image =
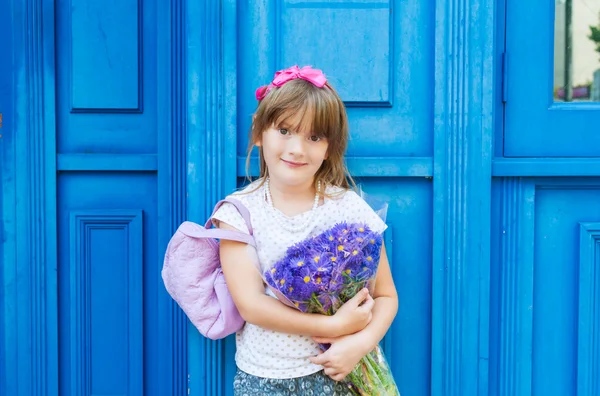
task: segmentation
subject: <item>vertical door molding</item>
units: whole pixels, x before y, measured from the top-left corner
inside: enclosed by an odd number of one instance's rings
[[[215,203],[233,190],[236,184],[236,60],[237,43],[236,0],[203,1],[199,0],[187,0],[185,13],[186,55],[185,74],[187,86],[187,213],[188,220],[203,223],[210,214]],[[226,379],[232,374],[227,372],[226,362],[232,339],[211,341],[201,336],[193,326],[188,325],[189,396],[223,395],[226,388],[231,386]]]
[[[497,268],[493,268],[495,287],[492,303],[490,347],[495,349],[490,354],[491,367],[490,382],[490,393],[501,395],[532,395],[533,316],[534,292],[535,194],[537,189],[533,180],[516,177],[507,177],[497,181],[501,186],[501,193],[495,198],[501,201],[500,215],[502,220],[495,232],[500,235],[499,250],[493,259]]]
[[[163,17],[158,20],[159,37],[158,48],[158,107],[157,119],[160,126],[158,134],[159,143],[158,148],[159,167],[158,176],[158,214],[159,246],[158,257],[162,260],[170,238],[179,226],[187,217],[187,139],[186,130],[188,114],[187,98],[186,57],[187,53],[186,22],[186,2],[177,0],[159,1],[158,6]],[[183,396],[188,394],[188,364],[187,345],[188,319],[161,283],[159,289],[158,307],[161,324],[159,329],[160,338],[164,342],[159,350],[159,372],[164,374],[159,379],[159,395]]]
[[[4,116],[4,124],[11,127],[2,131],[6,146],[3,181],[3,204],[5,248],[2,259],[3,313],[4,383],[2,390],[14,396],[58,395],[57,278],[56,219],[56,160],[55,137],[54,2],[49,0],[25,0],[21,2],[9,2],[4,9],[12,19],[13,51],[5,57],[14,61],[7,72],[12,73],[12,98],[14,111]]]
[[[494,17],[495,3],[490,0],[449,0],[436,2],[434,136],[434,214],[433,235],[434,241],[432,287],[432,341],[431,394],[449,396],[486,394],[488,385],[489,276],[490,256],[491,166],[492,147],[494,74]]]

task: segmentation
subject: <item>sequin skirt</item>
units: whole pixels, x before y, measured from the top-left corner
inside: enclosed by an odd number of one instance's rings
[[[234,396],[253,396],[258,395],[281,396],[350,396],[353,394],[341,383],[333,380],[322,371],[303,377],[287,379],[274,379],[257,377],[246,373],[238,369],[234,381]]]

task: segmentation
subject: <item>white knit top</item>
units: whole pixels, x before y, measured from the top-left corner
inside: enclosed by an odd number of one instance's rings
[[[273,211],[278,211],[266,203],[264,186],[249,194],[243,194],[255,188],[258,180],[240,192],[235,193],[230,196],[242,202],[250,212],[257,252],[263,271],[267,270],[284,255],[288,247],[309,237],[320,233],[343,221],[365,223],[375,232],[384,232],[386,225],[364,200],[352,190],[334,198],[325,198],[324,203],[316,208],[310,224],[303,231],[291,232],[280,225],[281,220],[291,223],[289,228],[307,218],[309,211],[289,218],[280,212],[277,217]],[[236,335],[236,363],[240,370],[255,376],[280,379],[293,378],[309,375],[322,369],[322,367],[311,363],[307,358],[318,355],[320,350],[317,344],[308,336],[284,334],[262,328],[252,324],[247,323]],[[243,219],[233,205],[225,204],[217,212],[214,218],[247,233],[248,231]],[[341,190],[329,186],[325,192],[332,194]],[[266,288],[266,293],[274,297]]]

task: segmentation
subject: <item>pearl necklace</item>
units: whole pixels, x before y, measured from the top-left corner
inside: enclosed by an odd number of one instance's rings
[[[266,178],[265,182],[265,186],[266,198],[268,204],[277,217],[277,220],[280,226],[288,231],[293,232],[299,232],[305,229],[309,225],[311,221],[314,216],[315,211],[318,206],[320,198],[321,184],[320,180],[317,183],[317,190],[315,196],[313,205],[310,214],[306,220],[299,225],[295,226],[288,225],[288,218],[282,213],[274,207],[271,195],[269,184],[269,178]]]

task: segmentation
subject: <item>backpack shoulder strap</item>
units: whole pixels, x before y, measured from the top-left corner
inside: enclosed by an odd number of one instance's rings
[[[215,206],[211,215],[205,224],[205,228],[208,229],[211,227],[213,217],[220,207],[225,203],[230,203],[234,205],[243,218],[245,222],[251,236],[253,235],[253,229],[251,223],[250,214],[247,208],[239,201],[235,199],[231,198],[227,198],[218,202]]]
[[[205,228],[193,222],[186,221],[179,226],[178,231],[190,237],[197,238],[210,238],[230,240],[242,242],[252,246],[256,246],[253,236],[247,234],[239,231],[230,230],[215,228]]]
[[[230,198],[226,198],[218,202],[215,206],[211,215],[203,227],[188,221],[183,223],[179,228],[180,231],[186,235],[197,238],[211,238],[231,240],[242,242],[252,246],[257,246],[253,236],[253,231],[250,218],[250,214],[247,208],[238,200]],[[217,228],[212,228],[212,219],[216,212],[225,203],[230,203],[235,206],[243,218],[249,231],[250,235],[240,231],[229,230]]]

